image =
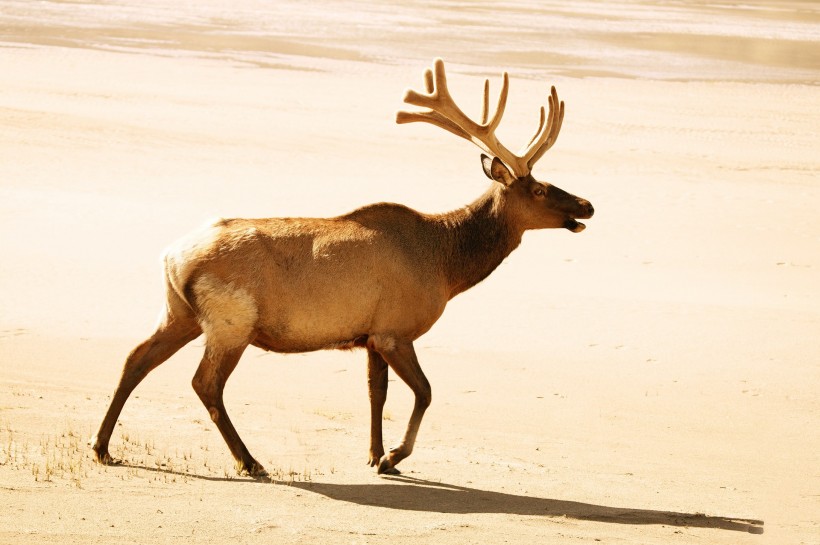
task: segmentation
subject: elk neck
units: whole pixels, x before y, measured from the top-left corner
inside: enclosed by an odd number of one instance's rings
[[[505,188],[495,182],[482,196],[466,207],[441,215],[436,218],[444,231],[440,257],[442,270],[448,285],[450,298],[472,287],[487,277],[520,244],[523,231],[516,229],[507,218],[505,202]]]

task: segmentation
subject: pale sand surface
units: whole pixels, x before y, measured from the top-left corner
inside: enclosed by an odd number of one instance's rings
[[[0,33],[0,543],[732,543],[820,543],[820,220],[820,15],[813,2],[696,2],[467,4],[323,2],[211,2],[184,7],[158,2],[1,2]],[[85,443],[100,422],[128,351],[150,331],[162,300],[158,258],[165,245],[212,216],[334,215],[376,200],[397,201],[431,213],[463,206],[486,188],[475,148],[431,126],[395,126],[403,88],[421,84],[421,72],[436,54],[449,61],[453,94],[476,113],[482,77],[511,72],[511,98],[500,136],[515,146],[530,136],[549,84],[555,84],[568,106],[562,136],[534,173],[592,201],[597,211],[582,234],[559,231],[529,233],[521,246],[487,281],[452,301],[439,323],[415,344],[434,393],[414,454],[401,464],[402,478],[380,478],[366,465],[369,418],[363,352],[281,356],[250,349],[228,384],[225,404],[251,452],[274,474],[275,484],[235,477],[229,452],[189,384],[203,345],[199,339],[151,374],[128,401],[112,441],[112,453],[127,460],[121,467],[96,466]],[[391,383],[384,428],[388,445],[400,437],[413,403],[409,389],[397,380]]]

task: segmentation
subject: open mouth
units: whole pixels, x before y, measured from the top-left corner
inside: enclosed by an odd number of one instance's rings
[[[585,224],[581,223],[576,220],[572,218],[567,218],[564,222],[563,227],[575,233],[579,233],[585,229]]]

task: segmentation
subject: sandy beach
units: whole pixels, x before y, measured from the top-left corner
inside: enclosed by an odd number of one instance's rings
[[[193,4],[120,0],[99,2],[0,2],[0,543],[593,543],[820,544],[820,180],[820,11],[814,2],[511,2],[285,2],[207,0]],[[229,450],[190,384],[204,347],[198,338],[149,375],[129,398],[112,438],[111,452],[123,465],[97,465],[87,444],[101,422],[129,351],[151,333],[164,299],[159,256],[173,240],[217,217],[336,216],[372,202],[397,202],[431,214],[463,207],[487,190],[476,147],[426,124],[396,125],[405,88],[422,88],[422,73],[436,56],[446,59],[451,92],[469,114],[478,116],[484,77],[496,92],[506,69],[511,93],[499,136],[516,149],[530,137],[552,84],[567,104],[561,137],[534,169],[534,176],[590,200],[597,210],[584,231],[534,230],[488,279],[451,301],[440,321],[414,345],[434,393],[412,456],[400,463],[400,476],[379,476],[367,463],[370,424],[365,351],[329,351],[284,355],[248,349],[228,383],[224,402],[249,449],[270,472],[268,480],[236,475]],[[412,392],[392,374],[384,419],[386,447],[400,440],[413,406]]]

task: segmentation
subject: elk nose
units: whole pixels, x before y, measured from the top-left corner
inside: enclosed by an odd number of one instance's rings
[[[585,210],[585,218],[590,218],[593,216],[594,212],[594,208],[590,202],[586,200],[581,199],[579,204],[580,204],[582,209]]]

